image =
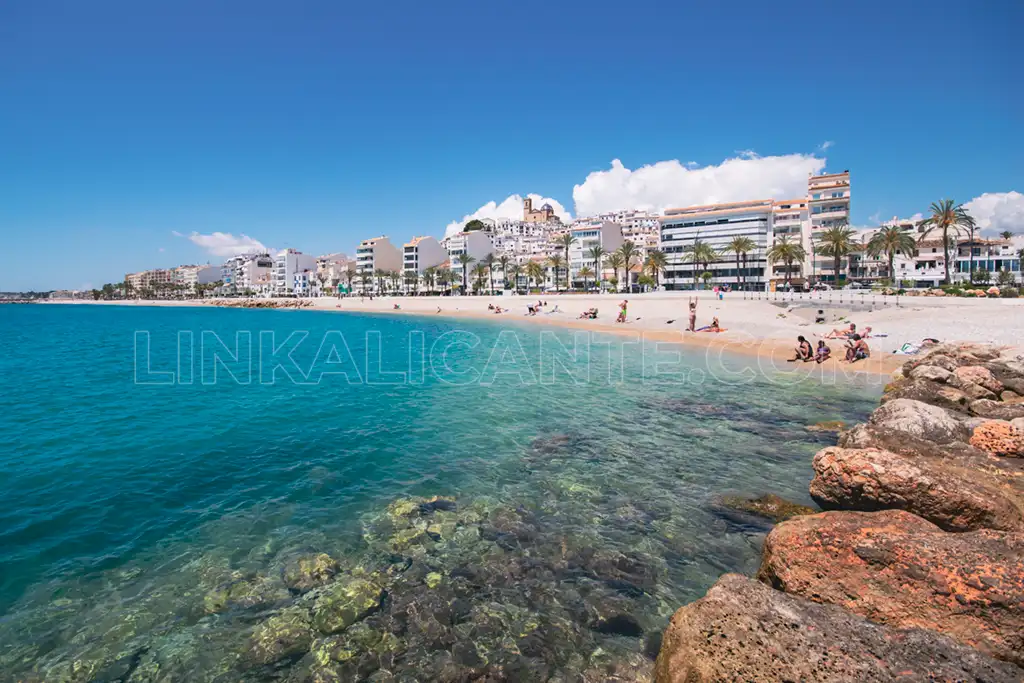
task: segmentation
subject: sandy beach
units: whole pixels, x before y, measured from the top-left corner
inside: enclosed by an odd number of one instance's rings
[[[892,354],[905,342],[919,343],[923,338],[990,343],[1024,349],[1024,299],[979,299],[915,297],[889,297],[851,292],[830,292],[810,294],[759,294],[727,293],[720,299],[711,292],[698,292],[697,328],[707,325],[717,316],[724,332],[687,332],[687,303],[694,293],[657,292],[635,295],[609,294],[569,295],[563,294],[453,297],[403,296],[334,298],[330,297],[307,299],[307,310],[480,318],[498,321],[523,322],[638,336],[651,341],[674,342],[755,355],[777,367],[785,367],[785,359],[791,356],[799,334],[815,344],[833,329],[854,322],[860,331],[870,326],[872,358],[852,366],[841,364],[845,371],[888,375],[906,360],[906,356]],[[53,301],[59,303],[174,306],[241,305],[237,298],[175,301]],[[834,359],[824,367],[833,367],[843,354],[844,340],[828,340]],[[619,303],[628,299],[628,322],[616,323]],[[591,308],[598,308],[597,320],[579,319],[580,314]],[[540,301],[547,303],[537,315],[528,315],[528,307]],[[489,304],[507,310],[499,315],[488,309]],[[817,317],[825,317],[825,323],[815,323]],[[294,298],[278,301],[295,303]]]

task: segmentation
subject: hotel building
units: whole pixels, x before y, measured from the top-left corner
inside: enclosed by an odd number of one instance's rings
[[[775,203],[769,199],[672,209],[667,209],[661,220],[661,247],[666,256],[667,263],[662,282],[667,290],[692,289],[696,280],[698,288],[704,284],[701,275],[705,272],[711,272],[710,285],[721,284],[735,285],[737,281],[736,257],[727,251],[727,246],[734,237],[749,237],[756,247],[747,255],[745,267],[740,268],[747,289],[765,289],[766,252],[770,245]],[[715,257],[707,263],[694,263],[689,259],[688,250],[698,240],[715,250]]]
[[[808,197],[810,209],[811,226],[810,247],[809,252],[812,277],[815,281],[836,282],[838,275],[834,272],[834,259],[817,253],[815,247],[820,234],[829,228],[848,224],[850,215],[851,194],[850,175],[848,170],[837,174],[829,174],[810,177],[808,183]]]
[[[403,271],[406,276],[421,277],[426,269],[440,266],[449,260],[448,252],[435,238],[427,236],[415,237],[404,245],[403,260]]]
[[[568,264],[571,281],[583,280],[579,275],[579,271],[586,266],[595,274],[588,276],[589,282],[600,281],[602,268],[595,261],[590,254],[591,249],[596,246],[600,246],[607,252],[615,251],[623,244],[624,240],[621,227],[614,223],[605,221],[594,225],[580,225],[570,230],[574,240],[568,252]]]
[[[356,268],[359,279],[353,284],[361,293],[369,293],[377,284],[376,271],[393,272],[401,272],[403,268],[403,257],[402,252],[392,244],[386,235],[361,241],[356,250]],[[364,274],[371,276],[365,289],[362,282]]]
[[[279,296],[287,296],[295,293],[295,274],[307,271],[314,271],[316,267],[316,258],[293,249],[285,249],[278,253],[274,260],[274,272],[273,285],[274,293]]]

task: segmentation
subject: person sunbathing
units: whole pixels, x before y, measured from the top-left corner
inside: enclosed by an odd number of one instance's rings
[[[821,339],[818,343],[814,358],[815,362],[819,364],[829,359],[830,358],[831,350]]]
[[[787,361],[792,362],[802,361],[806,362],[813,359],[813,350],[811,345],[804,336],[800,335],[798,338],[798,345],[795,349],[795,356]]]
[[[870,350],[866,342],[859,334],[854,334],[847,345],[846,358],[846,362],[853,363],[870,357]]]
[[[826,334],[824,338],[829,339],[851,338],[857,332],[855,323],[850,323],[848,327],[839,329],[833,329],[830,333]]]

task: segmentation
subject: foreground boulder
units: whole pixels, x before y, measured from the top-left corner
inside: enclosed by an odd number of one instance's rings
[[[793,519],[776,527],[767,537],[759,578],[775,588],[820,602],[838,605],[875,622],[902,628],[926,628],[939,631],[997,658],[1024,665],[1024,534],[989,530],[956,534],[945,532],[934,525],[907,512],[891,510],[877,513],[831,512]]]
[[[878,448],[901,454],[919,456],[939,455],[948,456],[983,456],[984,454],[967,444],[971,432],[965,423],[943,408],[912,399],[898,398],[885,403],[873,412],[867,423],[858,425],[841,436],[838,445],[848,448]]]
[[[1011,664],[997,661],[934,632],[918,629],[902,630],[875,624],[836,607],[818,604],[781,593],[748,578],[727,573],[701,599],[676,611],[664,635],[654,674],[657,683],[701,683],[707,681],[856,681],[860,683],[897,680],[990,681],[1020,681],[1024,671]]]
[[[970,440],[970,444],[978,449],[995,456],[1024,457],[1024,433],[1016,427],[1013,423],[1000,420],[984,421],[973,430]]]
[[[913,379],[899,381],[892,384],[880,399],[883,404],[898,399],[908,399],[946,408],[967,414],[968,407],[971,397],[959,389],[918,377],[921,370],[942,370],[928,366],[923,366],[914,371]]]
[[[906,510],[949,531],[966,531],[987,528],[1005,530],[1024,530],[1024,515],[1013,491],[988,481],[989,475],[963,472],[940,459],[908,457],[877,449],[849,449],[830,447],[818,452],[813,461],[815,476],[810,485],[811,496],[823,509],[834,510],[876,511],[890,509]]]

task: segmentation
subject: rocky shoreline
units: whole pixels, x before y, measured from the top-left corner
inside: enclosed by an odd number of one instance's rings
[[[996,347],[974,344],[944,344],[905,364],[886,388],[882,403],[866,422],[841,433],[838,447],[826,447],[815,456],[811,496],[826,512],[796,516],[777,525],[767,537],[757,581],[734,575],[723,576],[704,598],[678,609],[664,635],[654,676],[659,683],[735,680],[809,680],[820,681],[947,680],[1024,681],[1024,474],[1024,361]]]

